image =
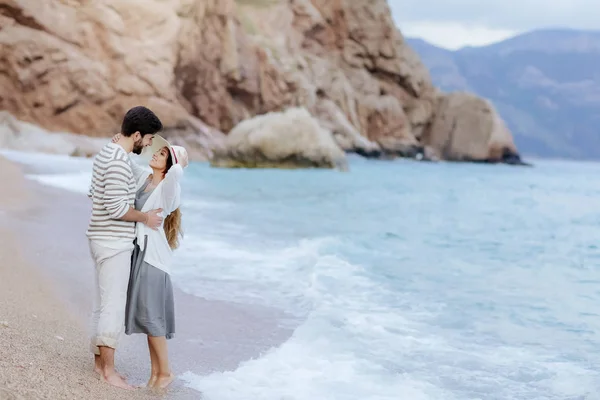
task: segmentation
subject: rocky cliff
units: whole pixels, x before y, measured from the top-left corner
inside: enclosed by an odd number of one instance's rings
[[[498,134],[501,121],[490,104],[473,109],[470,101],[458,101],[434,89],[426,69],[395,27],[386,0],[0,0],[0,107],[22,120],[56,131],[65,131],[89,135],[109,135],[118,131],[121,118],[129,107],[142,104],[154,109],[165,123],[168,135],[193,142],[210,157],[211,149],[219,145],[221,132],[227,133],[241,121],[257,115],[298,106],[306,108],[333,136],[342,149],[368,155],[414,156],[428,146],[437,157],[461,160],[501,161],[508,156],[517,157],[517,150],[508,131]],[[450,136],[458,138],[449,152],[447,144]]]

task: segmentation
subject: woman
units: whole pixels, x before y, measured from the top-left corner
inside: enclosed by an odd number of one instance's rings
[[[167,346],[167,339],[171,339],[175,332],[173,290],[170,278],[170,267],[173,250],[179,246],[179,238],[182,234],[181,227],[180,196],[180,180],[183,174],[183,170],[188,164],[188,154],[182,146],[173,146],[158,135],[154,137],[152,147],[155,151],[149,164],[152,171],[148,176],[148,171],[132,160],[132,169],[138,181],[138,189],[135,201],[135,208],[143,212],[154,209],[161,209],[164,220],[162,229],[153,230],[142,224],[136,224],[136,236],[133,254],[127,298],[125,329],[125,334],[142,333],[147,335],[151,364],[151,376],[146,386],[156,388],[166,388],[174,379],[169,364]]]

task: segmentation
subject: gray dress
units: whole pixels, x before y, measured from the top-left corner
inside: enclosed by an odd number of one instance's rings
[[[144,261],[145,251],[147,247],[147,236],[145,236],[144,250],[141,250],[136,240],[132,257],[129,283],[127,295],[125,326],[125,334],[130,335],[136,332],[158,337],[164,336],[168,339],[174,338],[175,328],[173,291],[170,275]],[[140,211],[152,192],[144,192],[150,180],[145,183],[136,193],[135,208]]]

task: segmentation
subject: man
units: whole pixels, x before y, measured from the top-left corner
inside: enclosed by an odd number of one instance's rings
[[[152,111],[138,105],[127,112],[122,123],[120,139],[115,143],[108,143],[94,159],[92,179],[88,195],[93,201],[92,213],[87,232],[91,255],[95,265],[96,296],[92,321],[92,331],[91,348],[95,355],[95,371],[109,384],[126,389],[132,389],[116,371],[114,365],[114,353],[124,328],[125,310],[131,258],[136,223],[143,223],[156,230],[162,222],[162,216],[158,215],[162,210],[154,210],[144,213],[133,209],[137,183],[130,162],[129,153],[140,154],[144,147],[151,145],[154,135],[162,129],[162,122]]]

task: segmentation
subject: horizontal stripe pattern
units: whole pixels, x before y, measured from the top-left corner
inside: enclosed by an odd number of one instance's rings
[[[135,237],[135,223],[120,220],[134,204],[136,192],[136,182],[129,161],[129,157],[121,146],[109,142],[94,158],[92,177],[88,195],[92,201],[92,212],[86,235],[91,239],[133,241]]]

